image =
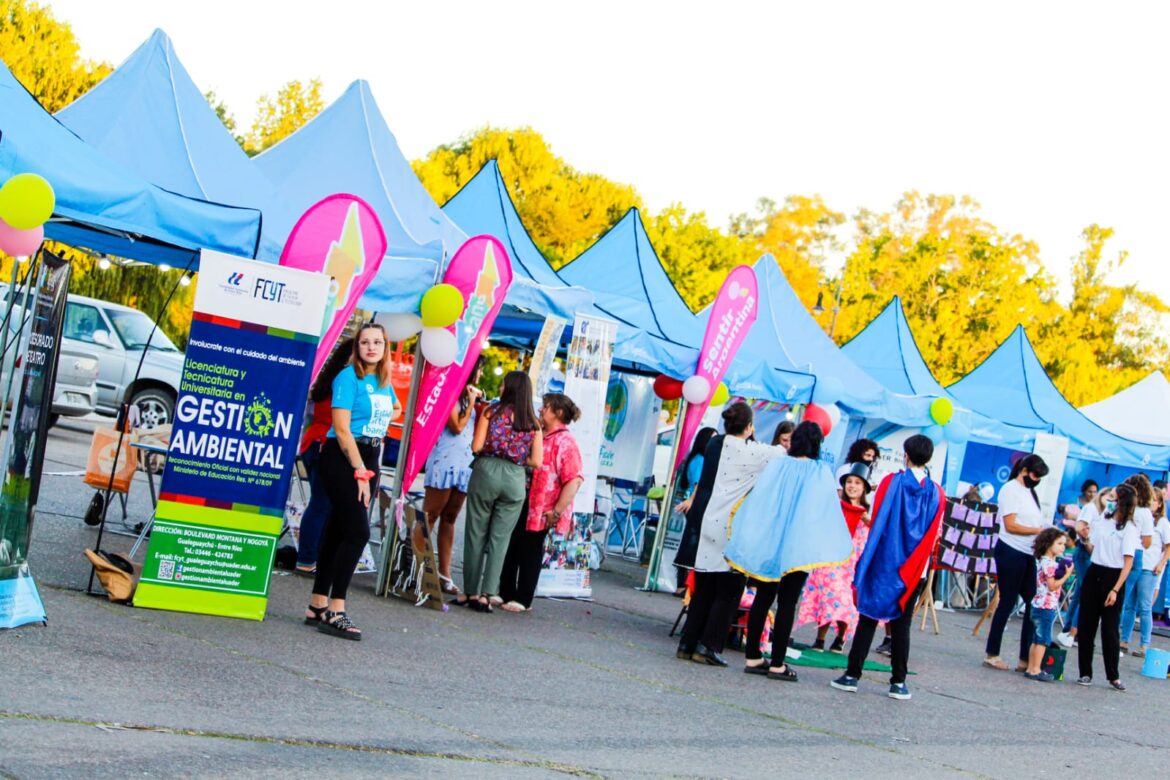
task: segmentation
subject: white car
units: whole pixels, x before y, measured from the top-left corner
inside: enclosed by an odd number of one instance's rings
[[[78,349],[97,354],[99,362],[97,384],[97,412],[110,416],[116,415],[122,403],[128,402],[138,407],[143,427],[150,428],[171,423],[181,377],[184,355],[146,314],[134,308],[96,299],[70,294],[67,299],[62,349]],[[143,350],[149,336],[150,345],[143,358]],[[135,379],[141,361],[141,371]]]
[[[50,425],[54,425],[61,416],[84,416],[95,411],[97,399],[98,356],[91,351],[68,347],[62,344],[59,354],[50,414]],[[9,342],[14,345],[19,338],[23,315],[22,306],[14,305],[8,320]],[[0,387],[7,385],[9,378],[9,364],[4,361],[4,371],[0,376]],[[11,391],[12,397],[9,401],[10,408],[19,389],[14,383]],[[6,294],[8,288],[4,287],[0,292],[0,296]],[[23,356],[16,361],[18,368]]]

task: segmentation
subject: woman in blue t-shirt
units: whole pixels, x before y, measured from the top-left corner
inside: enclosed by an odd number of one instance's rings
[[[351,640],[361,640],[361,632],[348,618],[345,605],[346,591],[369,536],[368,508],[371,496],[370,481],[375,477],[383,438],[394,415],[394,394],[391,386],[389,354],[385,330],[378,324],[367,324],[361,328],[355,339],[350,365],[339,373],[333,382],[332,407],[332,424],[321,452],[319,468],[332,508],[324,530],[318,557],[317,571],[305,622],[317,626],[319,631]]]

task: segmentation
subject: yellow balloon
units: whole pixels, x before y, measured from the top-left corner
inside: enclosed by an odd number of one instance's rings
[[[718,407],[723,405],[729,400],[730,396],[729,389],[725,383],[719,382],[710,402],[710,405]]]
[[[432,327],[445,328],[456,322],[463,312],[465,303],[461,292],[455,286],[444,283],[433,286],[422,297],[420,312],[424,327]]]
[[[946,398],[935,398],[930,405],[930,416],[933,421],[940,426],[944,426],[949,422],[953,415],[954,410],[952,402]]]
[[[52,187],[47,180],[37,174],[23,173],[11,177],[0,189],[0,216],[8,225],[19,230],[28,230],[41,226],[51,217],[55,204],[55,195]]]

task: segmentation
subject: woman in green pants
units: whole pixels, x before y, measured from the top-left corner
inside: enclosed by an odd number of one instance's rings
[[[476,424],[472,445],[476,457],[467,490],[463,570],[463,593],[452,604],[468,605],[480,612],[492,612],[491,598],[498,593],[503,562],[527,492],[526,466],[539,467],[542,462],[542,434],[534,409],[531,382],[525,372],[513,371],[505,376],[499,401],[482,414]]]

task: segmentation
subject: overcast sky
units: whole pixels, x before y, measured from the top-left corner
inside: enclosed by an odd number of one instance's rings
[[[1112,247],[1131,251],[1118,281],[1140,281],[1170,301],[1165,184],[1170,179],[1165,82],[1170,66],[1166,18],[1156,3],[954,2],[609,2],[320,2],[49,0],[57,16],[72,24],[87,56],[119,63],[158,26],[167,32],[196,83],[223,96],[243,128],[249,126],[257,97],[292,79],[323,78],[326,99],[335,99],[353,79],[366,78],[405,154],[413,159],[486,123],[502,127],[532,125],[572,166],[636,185],[653,211],[677,200],[723,227],[730,213],[750,210],[759,196],[820,193],[837,210],[888,209],[904,190],[973,195],[998,227],[1037,240],[1049,270],[1065,283],[1081,230],[1092,221],[1118,229]]]

